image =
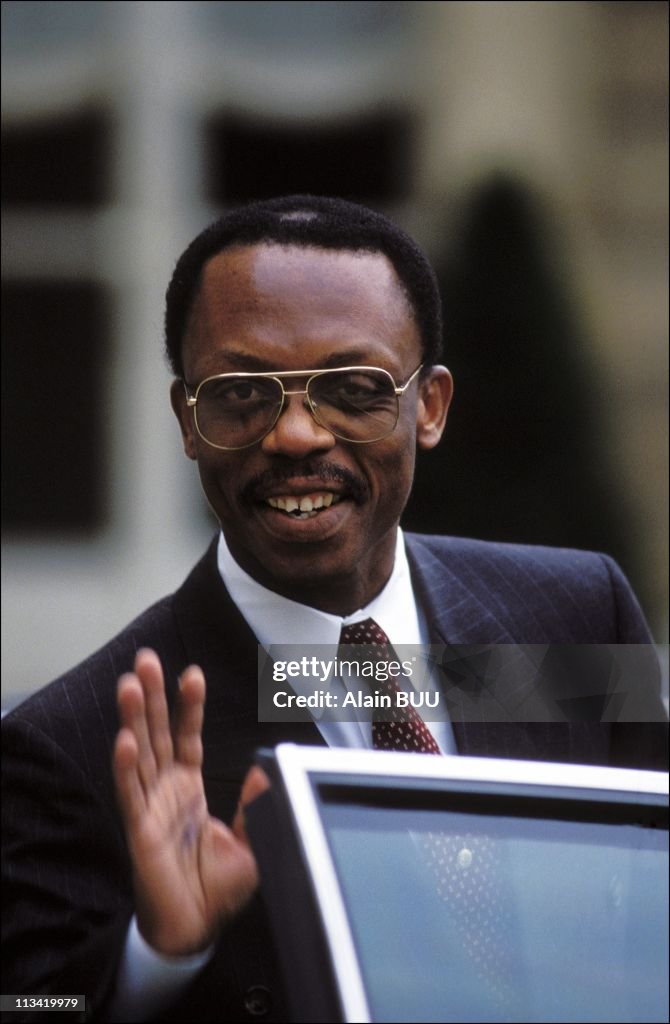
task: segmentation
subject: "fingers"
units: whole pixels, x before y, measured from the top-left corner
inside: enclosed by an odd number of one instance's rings
[[[199,767],[202,763],[202,743],[201,734],[204,715],[205,685],[204,675],[198,666],[191,666],[185,670],[180,679],[179,694],[174,725],[174,751],[176,759],[181,763],[190,767]]]
[[[154,783],[157,773],[156,761],[150,739],[145,707],[144,695],[141,683],[137,676],[129,673],[118,679],[117,700],[122,728],[126,735],[125,745],[130,751],[130,739],[132,738],[135,757],[133,766],[144,786],[149,787]]]
[[[232,830],[237,837],[248,846],[248,842],[244,822],[244,808],[269,788],[271,784],[267,775],[259,766],[255,765],[250,768],[243,782],[239,803],[232,825]]]
[[[121,809],[128,822],[140,823],[147,811],[151,791],[165,772],[177,762],[198,768],[202,761],[201,733],[205,692],[205,681],[201,670],[193,666],[187,669],[181,678],[175,716],[174,737],[170,724],[161,662],[155,652],[149,649],[140,649],[136,655],[133,672],[125,673],[118,681],[117,698],[121,727],[114,746],[113,771]]]
[[[155,652],[149,649],[139,649],[135,659],[135,673],[143,686],[146,720],[149,739],[158,770],[171,763],[173,756],[173,745],[168,711],[165,693],[164,677],[160,660]]]
[[[118,684],[117,699],[122,728],[127,730],[134,739],[136,758],[134,768],[142,785],[148,789],[154,784],[160,772],[169,767],[176,760],[189,767],[199,767],[202,762],[201,732],[204,714],[205,682],[203,674],[199,667],[190,665],[181,676],[173,730],[170,725],[162,667],[157,654],[148,648],[137,651],[133,672],[122,675]],[[122,750],[130,742],[127,737],[122,743]]]
[[[250,803],[255,799],[263,792],[270,788],[271,784],[270,780],[264,770],[257,765],[253,765],[249,770],[244,780],[241,791],[240,804],[243,807]]]
[[[147,802],[144,788],[140,781],[138,769],[138,761],[139,757],[136,738],[131,729],[125,727],[120,730],[115,743],[113,759],[113,771],[118,799],[124,819],[131,825],[141,821],[147,807]]]
[[[172,740],[165,697],[163,674],[159,659],[153,650],[143,649],[137,652],[133,673],[126,673],[119,679],[117,697],[121,725],[134,737],[137,753],[136,769],[143,785],[148,788],[154,783],[159,771],[171,763],[173,755]]]

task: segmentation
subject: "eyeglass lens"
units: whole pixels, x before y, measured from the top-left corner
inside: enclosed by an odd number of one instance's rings
[[[309,379],[307,398],[315,419],[335,435],[343,439],[356,442],[369,442],[383,438],[394,430],[398,416],[398,401],[391,378],[381,371],[370,370],[327,372]],[[198,430],[207,441],[222,448],[242,448],[261,440],[272,428],[282,406],[283,394],[279,381],[271,378],[236,376],[205,381],[199,390],[196,411]],[[293,385],[287,385],[287,391],[293,390]]]

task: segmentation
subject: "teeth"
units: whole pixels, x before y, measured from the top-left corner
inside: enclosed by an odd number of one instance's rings
[[[340,500],[340,496],[328,491],[310,496],[304,496],[300,498],[296,496],[277,496],[266,499],[268,504],[273,508],[292,514],[297,518],[312,518],[320,509],[326,509]]]

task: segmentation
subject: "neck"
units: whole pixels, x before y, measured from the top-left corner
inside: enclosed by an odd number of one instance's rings
[[[396,530],[377,551],[377,557],[365,560],[365,564],[356,566],[353,571],[343,573],[337,569],[314,578],[314,570],[301,572],[296,564],[291,572],[281,576],[270,574],[266,568],[228,538],[226,540],[230,553],[239,566],[261,586],[290,600],[330,614],[345,617],[368,605],[384,588],[392,575],[395,559]]]
[[[382,591],[391,574],[372,589],[366,580],[367,585],[356,585],[356,581],[340,585],[330,582],[323,584],[285,587],[273,580],[256,580],[268,589],[293,601],[333,615],[344,617],[366,606]]]

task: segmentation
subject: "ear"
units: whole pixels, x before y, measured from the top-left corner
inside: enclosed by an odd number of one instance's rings
[[[436,446],[441,438],[445,425],[448,411],[453,393],[453,378],[445,366],[437,365],[431,368],[430,372],[424,379],[420,378],[417,411],[417,428],[416,433],[417,445],[421,448],[427,450]]]
[[[172,408],[179,422],[182,436],[184,451],[187,457],[193,460],[197,458],[194,417],[190,407],[187,405],[186,394],[183,381],[176,379],[171,383],[170,396]]]

